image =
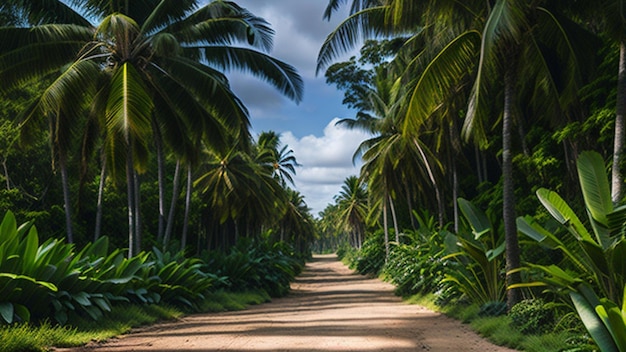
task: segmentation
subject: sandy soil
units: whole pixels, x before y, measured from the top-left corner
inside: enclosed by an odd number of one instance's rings
[[[393,286],[378,280],[365,277],[351,271],[332,256],[316,256],[292,285],[292,293],[286,297],[242,311],[187,316],[180,320],[156,325],[138,330],[103,343],[94,343],[78,349],[60,349],[56,351],[87,352],[120,351],[356,351],[401,351],[514,351],[488,342],[457,321],[419,306],[406,304],[393,294]]]

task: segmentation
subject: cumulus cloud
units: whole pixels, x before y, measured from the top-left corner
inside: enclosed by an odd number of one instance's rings
[[[296,158],[302,167],[298,168],[295,179],[296,189],[304,195],[307,203],[315,215],[324,209],[328,204],[333,202],[333,197],[338,194],[345,179],[351,175],[358,175],[360,163],[353,164],[353,155],[360,143],[370,137],[367,133],[356,130],[350,130],[340,125],[336,125],[338,119],[334,118],[325,126],[322,136],[309,135],[299,138],[288,132],[281,134],[281,141],[292,149]]]

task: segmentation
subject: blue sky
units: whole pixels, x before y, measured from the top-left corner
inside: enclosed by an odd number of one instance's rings
[[[248,75],[233,73],[229,74],[233,89],[250,111],[253,131],[255,135],[263,131],[272,130],[282,134],[281,140],[291,148],[302,167],[298,168],[295,179],[296,189],[303,194],[314,215],[323,210],[339,191],[343,182],[348,176],[358,174],[358,168],[353,165],[352,156],[360,142],[369,137],[362,132],[348,130],[334,124],[338,118],[352,117],[356,114],[341,104],[344,94],[333,86],[326,85],[322,71],[319,76],[315,75],[317,54],[327,35],[346,17],[346,13],[337,13],[330,22],[323,19],[323,12],[328,2],[327,0],[237,0],[236,3],[268,21],[276,32],[273,49],[271,55],[288,63],[297,68],[305,83],[303,101],[297,104],[280,95],[275,89],[266,83]],[[336,62],[348,60],[350,53],[340,59]]]

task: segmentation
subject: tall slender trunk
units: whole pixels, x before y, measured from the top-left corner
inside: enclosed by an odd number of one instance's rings
[[[100,176],[100,180],[98,190],[97,206],[96,213],[95,222],[94,237],[94,241],[98,240],[101,234],[101,224],[103,208],[103,197],[104,189],[106,178],[106,159],[103,151],[102,158],[102,163]]]
[[[190,162],[187,165],[187,185],[185,201],[185,208],[183,226],[181,238],[181,251],[186,247],[189,219],[190,210],[191,206],[192,184],[192,168]]]
[[[417,225],[416,222],[414,214],[413,216],[413,211],[412,196],[410,190],[410,188],[407,183],[407,178],[403,177],[404,189],[405,187],[406,192],[405,197],[406,195],[406,200],[408,209],[409,217],[411,223],[411,227],[413,230],[417,229]]]
[[[457,200],[459,196],[458,192],[459,190],[458,171],[456,162],[456,158],[453,158],[452,163],[452,167],[453,187],[452,191],[453,195],[453,206],[454,228],[454,232],[459,234],[459,213],[458,204]]]
[[[444,225],[444,217],[445,219],[444,212],[445,214],[443,199],[431,166],[423,149],[419,143],[415,138],[413,141],[419,152],[424,163],[431,182],[433,185],[437,202],[439,217],[439,225],[442,229]]]
[[[180,183],[180,160],[177,160],[176,165],[173,183],[172,196],[170,206],[165,233],[163,239],[163,245],[165,249],[170,240],[173,228],[174,218],[175,209],[178,198]]]
[[[613,161],[612,174],[611,178],[612,186],[612,200],[614,204],[619,203],[623,196],[623,178],[620,166],[624,149],[625,138],[626,134],[625,130],[626,102],[626,39],[620,40],[620,53],[618,77],[617,97],[614,140]]]
[[[161,134],[153,118],[152,127],[154,136],[156,153],[158,185],[158,194],[159,198],[158,207],[159,209],[157,235],[157,241],[161,241],[164,235],[165,221],[165,164],[163,152],[163,146]]]
[[[389,257],[390,252],[389,241],[388,225],[387,210],[387,200],[386,198],[387,197],[383,198],[383,221],[384,231],[385,257],[385,261],[387,261]]]
[[[394,222],[395,240],[398,245],[400,243],[399,232],[399,228],[395,210],[395,208],[393,200],[391,196],[388,197],[389,200],[390,208],[392,216],[393,224]]]
[[[480,184],[485,181],[483,177],[481,158],[479,147],[476,143],[474,146],[474,148],[475,160],[477,173],[478,183]]]
[[[509,63],[505,73],[504,82],[505,87],[504,92],[505,96],[502,129],[503,146],[502,151],[503,201],[503,217],[505,241],[506,261],[506,282],[507,286],[513,285],[521,282],[521,278],[519,273],[512,274],[511,270],[519,268],[521,264],[520,257],[520,252],[516,228],[512,156],[512,133],[513,111],[515,104],[516,91],[515,87],[516,81],[516,76],[515,72],[516,68],[514,55],[509,56]],[[507,292],[507,305],[509,309],[519,302],[520,298],[520,294],[519,289],[509,289]]]
[[[10,180],[7,165],[7,158],[5,157],[2,162],[3,170],[4,175],[6,184],[6,189],[9,190],[11,189],[10,182]]]
[[[133,169],[134,186],[134,196],[135,218],[135,243],[134,241],[136,253],[140,252],[142,247],[142,229],[141,220],[142,222],[140,205],[141,205],[140,180],[139,176],[136,170]]]
[[[135,196],[134,187],[134,175],[132,152],[129,147],[127,158],[126,172],[127,184],[127,191],[128,213],[128,224],[129,228],[128,239],[128,258],[134,257],[135,237],[135,208],[134,203],[135,205],[134,194]]]
[[[62,183],[65,213],[66,227],[66,231],[67,239],[68,243],[73,243],[72,215],[71,208],[71,203],[70,196],[68,175],[67,170],[67,163],[66,158],[64,154],[60,153],[59,160],[61,176]]]

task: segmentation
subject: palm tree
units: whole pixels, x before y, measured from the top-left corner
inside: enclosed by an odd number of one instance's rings
[[[267,167],[269,172],[285,187],[289,184],[294,185],[293,177],[296,173],[296,167],[301,166],[297,161],[291,149],[286,145],[281,146],[280,135],[273,131],[260,133],[257,143],[257,154],[256,158],[259,163]]]
[[[339,222],[336,226],[340,227],[344,231],[350,234],[350,242],[355,248],[360,248],[364,240],[369,203],[366,189],[360,179],[356,176],[351,176],[345,179],[340,192],[335,198],[337,206],[336,212]]]
[[[229,224],[234,227],[234,241],[241,235],[248,236],[259,233],[264,225],[272,225],[284,211],[287,201],[287,196],[285,190],[267,169],[253,159],[249,154],[242,150],[241,145],[235,144],[229,151],[223,152],[207,149],[205,153],[207,157],[206,162],[201,165],[201,174],[193,184],[199,186],[215,221],[220,225]]]
[[[241,134],[248,129],[248,117],[246,109],[229,88],[227,79],[218,69],[237,69],[247,70],[272,84],[288,97],[298,101],[302,93],[302,82],[294,68],[265,54],[271,47],[272,31],[266,22],[231,2],[212,1],[201,7],[198,0],[168,1],[149,0],[144,2],[90,1],[72,3],[85,14],[79,14],[60,1],[36,1],[17,0],[10,2],[27,13],[35,25],[23,28],[0,27],[0,78],[3,82],[2,91],[44,76],[54,77],[52,82],[25,116],[25,121],[50,114],[56,114],[57,119],[79,117],[84,102],[89,102],[90,117],[99,122],[103,132],[109,175],[118,180],[121,173],[126,175],[128,193],[129,229],[129,256],[135,252],[133,243],[138,230],[138,200],[132,190],[137,188],[136,173],[145,169],[149,144],[154,138],[152,126],[158,126],[165,142],[176,154],[183,155],[193,147],[188,131],[199,133],[213,146],[225,146],[225,134]],[[93,26],[88,19],[100,20],[99,25]],[[66,128],[59,124],[57,130]],[[238,48],[237,43],[247,44]]]
[[[464,128],[466,137],[473,133],[478,144],[484,143],[485,139],[484,128],[489,125],[485,119],[493,115],[489,113],[490,108],[487,104],[492,102],[487,95],[490,89],[494,89],[493,78],[502,77],[503,88],[502,125],[503,218],[506,248],[507,286],[517,283],[521,280],[519,275],[510,272],[520,266],[520,256],[515,219],[515,202],[514,198],[512,133],[514,124],[522,116],[515,116],[518,109],[518,97],[521,89],[528,87],[535,91],[533,101],[524,103],[534,107],[537,114],[548,113],[552,119],[561,115],[566,103],[572,100],[576,93],[578,72],[575,55],[571,51],[572,46],[562,24],[557,21],[557,17],[545,8],[519,0],[501,0],[496,3],[490,14],[483,30],[478,72],[470,99]],[[550,66],[539,46],[540,42],[549,43],[563,63],[565,81],[557,83]],[[518,290],[507,290],[507,302],[510,309],[520,298]]]

